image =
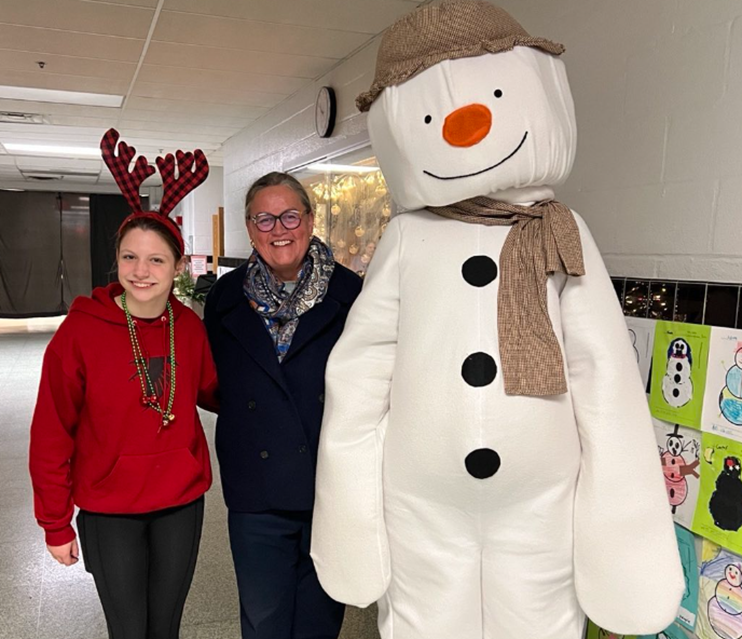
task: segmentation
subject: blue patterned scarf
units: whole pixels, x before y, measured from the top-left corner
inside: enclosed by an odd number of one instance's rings
[[[285,286],[255,250],[249,258],[243,288],[251,306],[262,319],[273,341],[278,359],[282,361],[289,349],[301,315],[321,302],[327,293],[329,282],[335,267],[335,262],[331,249],[316,237],[312,237],[295,288],[291,291],[286,290]]]

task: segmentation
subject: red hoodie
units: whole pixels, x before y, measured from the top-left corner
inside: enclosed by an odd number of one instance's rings
[[[190,503],[210,488],[212,477],[207,444],[196,408],[197,403],[206,408],[215,409],[216,373],[203,324],[196,315],[171,296],[175,325],[176,388],[172,412],[176,418],[169,426],[161,428],[162,418],[153,408],[145,408],[124,312],[116,304],[113,298],[124,291],[119,283],[95,289],[91,297],[78,297],[46,349],[36,407],[31,427],[30,469],[34,492],[36,518],[46,533],[46,543],[54,546],[71,542],[76,536],[70,524],[75,504],[85,510],[100,513],[125,514],[143,513]],[[170,376],[168,312],[155,320],[135,320],[138,338],[161,406],[167,406]]]

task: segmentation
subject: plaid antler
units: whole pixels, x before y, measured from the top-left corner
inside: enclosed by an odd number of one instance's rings
[[[190,192],[202,183],[208,175],[209,171],[208,162],[204,154],[199,148],[192,152],[176,151],[178,170],[178,178],[175,177],[175,157],[171,154],[167,154],[165,158],[157,157],[156,162],[163,180],[163,197],[160,206],[160,213],[167,216],[179,202]]]
[[[138,156],[131,173],[129,169],[130,162],[136,154],[136,149],[121,141],[118,145],[118,157],[116,153],[116,145],[120,136],[116,129],[110,128],[102,139],[100,145],[102,156],[133,212],[141,212],[141,205],[139,193],[139,188],[143,181],[155,172],[155,167],[150,165],[144,156]]]

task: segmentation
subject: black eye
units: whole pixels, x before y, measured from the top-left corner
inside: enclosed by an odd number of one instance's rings
[[[502,90],[498,89],[494,91],[494,95],[497,99],[498,98],[502,97],[503,94]]]
[[[430,115],[426,115],[424,119],[425,123],[428,124],[432,121],[432,117]]]

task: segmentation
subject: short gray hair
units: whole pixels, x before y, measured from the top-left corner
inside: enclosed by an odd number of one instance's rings
[[[300,182],[295,178],[287,173],[277,172],[271,172],[257,179],[250,187],[247,192],[245,202],[245,218],[249,217],[249,208],[252,202],[259,191],[265,188],[275,186],[285,186],[294,191],[301,201],[303,206],[307,212],[312,211],[311,203],[308,194]]]

